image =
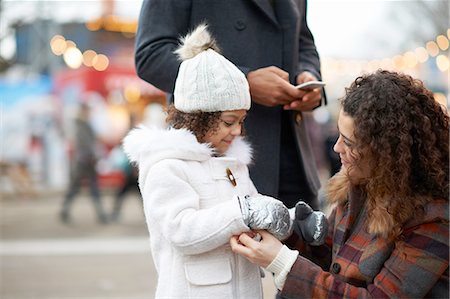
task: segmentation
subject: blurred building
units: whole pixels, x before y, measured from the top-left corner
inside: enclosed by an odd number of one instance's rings
[[[88,102],[94,112],[91,121],[96,132],[103,145],[101,153],[102,158],[99,164],[100,184],[104,187],[114,187],[122,182],[121,172],[115,168],[109,160],[109,152],[119,144],[129,128],[130,115],[136,118],[138,122],[149,121],[144,119],[146,108],[150,104],[166,105],[166,94],[160,90],[138,78],[135,72],[133,52],[136,20],[127,20],[109,15],[85,22],[58,23],[52,20],[37,19],[30,23],[18,23],[14,25],[16,48],[14,63],[0,76],[0,92],[2,96],[4,114],[3,125],[0,129],[3,141],[15,147],[7,148],[0,153],[0,161],[5,167],[1,181],[4,190],[16,191],[13,180],[5,173],[19,165],[25,165],[34,186],[41,190],[63,190],[67,184],[69,161],[71,153],[72,132],[71,121],[80,103]]]

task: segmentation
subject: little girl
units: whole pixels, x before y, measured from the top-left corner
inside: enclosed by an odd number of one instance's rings
[[[150,235],[152,253],[158,275],[156,298],[263,298],[260,268],[232,252],[228,241],[232,236],[255,229],[266,229],[280,239],[286,239],[293,229],[287,208],[279,201],[270,197],[259,195],[250,179],[247,166],[251,160],[251,148],[241,137],[243,123],[251,103],[248,84],[244,75],[237,67],[217,52],[217,46],[203,24],[182,40],[182,44],[176,52],[182,60],[175,86],[174,105],[169,107],[167,121],[170,129],[165,130],[141,127],[131,131],[124,141],[124,148],[130,160],[139,165],[139,185],[143,197],[145,214]]]

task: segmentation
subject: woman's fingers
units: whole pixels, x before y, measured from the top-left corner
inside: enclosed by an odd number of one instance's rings
[[[247,258],[249,258],[252,253],[252,250],[241,243],[240,238],[240,236],[234,236],[230,239],[230,244],[233,252],[234,252]],[[244,235],[251,239],[251,238],[244,234],[240,235]]]
[[[278,240],[265,230],[259,230],[255,232],[257,232],[262,238],[260,242],[256,241],[244,233],[238,236],[233,236],[230,240],[230,244],[233,251],[234,252],[245,257],[251,262],[263,267],[267,267],[274,259],[281,248],[282,244]]]

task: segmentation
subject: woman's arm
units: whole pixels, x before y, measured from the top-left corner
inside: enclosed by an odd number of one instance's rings
[[[433,297],[437,298],[448,297],[448,226],[433,226],[411,235],[403,241],[399,242],[372,281],[366,284],[357,286],[344,282],[343,278],[322,269],[303,257],[299,257],[293,266],[288,276],[281,294],[287,297],[302,295],[307,297],[322,298],[331,296],[341,298],[425,298],[434,287],[437,293],[433,293]],[[341,265],[342,272],[345,268],[354,267],[362,268],[362,264]],[[442,242],[447,235],[447,241]]]
[[[366,284],[355,285],[344,281],[345,277],[340,277],[324,269],[304,257],[299,255],[288,274],[282,290],[282,296],[291,297],[326,298],[330,296],[340,298],[390,298],[394,297],[405,298],[424,298],[435,287],[437,293],[432,295],[439,297],[448,296],[448,268],[449,264],[448,251],[448,225],[442,224],[424,224],[421,228],[410,234],[401,242],[397,244],[389,257],[371,282]],[[234,237],[230,242],[234,252],[242,255],[260,266],[266,267],[274,260],[283,245],[268,233],[262,233],[263,239],[260,243],[242,236],[237,239]],[[356,266],[358,270],[361,265],[351,263],[346,265],[341,265],[343,271]]]

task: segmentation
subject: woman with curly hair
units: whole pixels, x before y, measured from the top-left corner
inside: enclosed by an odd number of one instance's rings
[[[449,117],[441,106],[434,100],[432,92],[425,88],[422,82],[400,73],[379,70],[375,73],[357,78],[346,92],[343,99],[338,121],[339,137],[333,149],[340,155],[342,166],[340,172],[330,179],[327,186],[327,198],[334,207],[328,219],[330,226],[325,245],[314,247],[304,245],[300,239],[297,244],[300,252],[290,250],[266,232],[261,232],[263,240],[258,243],[244,235],[230,239],[233,250],[274,273],[277,286],[281,291],[281,297],[288,298],[449,298]]]

